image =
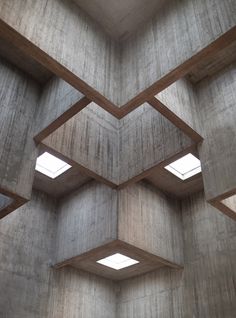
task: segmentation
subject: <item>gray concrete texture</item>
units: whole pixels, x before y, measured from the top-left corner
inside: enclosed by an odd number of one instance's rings
[[[31,201],[18,210],[6,217],[0,224],[0,318],[23,318],[81,317],[90,317],[111,318],[115,317],[115,288],[112,282],[100,278],[86,273],[67,268],[60,271],[54,271],[51,267],[53,263],[53,257],[55,250],[55,233],[57,221],[56,206],[56,202],[40,192],[34,192]]]
[[[235,304],[235,296],[236,256],[235,252],[236,234],[236,223],[224,215],[219,213],[205,201],[203,193],[196,194],[182,201],[182,207],[184,243],[184,270],[160,269],[154,272],[124,281],[116,285],[112,282],[94,275],[69,268],[55,270],[51,268],[55,247],[55,234],[57,223],[56,205],[54,200],[39,192],[34,191],[32,200],[24,206],[8,216],[0,222],[0,314],[1,318],[37,318],[48,317],[66,318],[79,317],[124,318],[143,317],[152,318],[156,317],[167,318],[173,317],[188,318],[234,318],[236,309]]]
[[[122,318],[148,317],[173,318],[223,318],[234,318],[236,309],[235,298],[236,253],[235,254],[236,234],[236,224],[227,217],[219,213],[212,207],[206,203],[203,193],[198,193],[182,201],[182,211],[184,231],[184,271],[175,271],[164,268],[158,271],[125,281],[121,283],[118,298],[118,313],[117,317]]]
[[[91,318],[234,318],[236,311],[236,252],[236,223],[205,202],[236,190],[235,157],[235,64],[205,79],[194,87],[183,77],[209,51],[222,50],[222,46],[229,46],[235,38],[236,0],[202,0],[198,1],[182,0],[170,1],[141,29],[120,43],[106,35],[100,27],[72,1],[52,0],[33,1],[1,0],[0,5],[0,36],[10,41],[27,56],[34,59],[56,75],[43,88],[31,78],[2,59],[0,65],[0,208],[9,203],[6,196],[19,197],[27,201],[31,196],[35,163],[38,150],[33,140],[34,136],[58,119],[75,105],[81,110],[85,105],[79,101],[89,98],[94,102],[60,128],[61,133],[49,136],[59,152],[108,180],[113,185],[125,182],[166,159],[192,146],[192,140],[146,103],[150,96],[158,99],[186,125],[206,139],[198,146],[202,163],[205,192],[192,195],[179,202],[142,182],[118,191],[94,181],[59,202],[34,189],[31,201],[0,221],[0,318]],[[67,259],[117,237],[146,250],[183,264],[183,271],[165,268],[118,283],[68,267],[56,271],[52,266],[58,258]],[[235,205],[234,196],[225,203]],[[75,141],[75,135],[79,141],[79,148]],[[140,105],[133,113],[126,114]]]
[[[120,185],[139,175],[143,174],[147,170],[180,153],[192,146],[194,142],[172,123],[147,103],[144,104],[129,114],[125,118],[118,120],[93,102],[79,113],[68,121],[45,139],[41,142],[46,146],[62,154],[66,157],[94,172],[115,185]]]
[[[17,31],[24,38],[43,51],[38,51],[29,44],[21,47],[44,65],[48,65],[49,69],[68,82],[72,84],[84,94],[103,107],[117,112],[117,106],[124,106],[134,98],[136,106],[144,103],[149,95],[157,94],[161,89],[163,79],[166,87],[187,73],[192,66],[188,61],[194,56],[235,26],[236,6],[234,0],[222,1],[218,0],[196,1],[182,0],[168,1],[158,13],[140,29],[125,41],[121,45],[106,35],[100,27],[72,1],[52,0],[43,0],[39,2],[31,1],[26,1],[24,7],[19,0],[2,0],[0,4],[0,14],[3,36],[6,29],[6,24]],[[185,63],[185,67],[178,72],[175,70]],[[13,36],[11,40],[18,41]],[[145,91],[142,97],[138,96]],[[178,45],[181,40],[182,45]],[[153,84],[153,89],[149,90]],[[54,19],[54,23],[50,22]]]
[[[95,181],[92,181],[70,195],[59,201],[58,208],[58,218],[56,258],[54,263],[60,263],[116,240],[122,241],[151,254],[156,255],[165,260],[181,266],[183,263],[183,244],[181,214],[177,200],[169,198],[154,187],[143,182],[129,186],[121,190],[112,189]]]

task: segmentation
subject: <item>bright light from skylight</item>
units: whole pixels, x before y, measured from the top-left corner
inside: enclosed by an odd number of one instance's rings
[[[97,263],[101,264],[114,269],[117,270],[119,270],[136,264],[140,262],[119,253],[117,253],[103,259],[97,261]]]
[[[177,160],[165,167],[165,169],[166,169],[178,177],[183,180],[185,180],[200,172],[201,172],[201,164],[199,159],[194,156],[190,153]]]
[[[36,166],[35,168],[36,170],[53,179],[54,179],[69,169],[71,166],[65,162],[58,158],[52,155],[47,152],[45,152],[37,158]]]

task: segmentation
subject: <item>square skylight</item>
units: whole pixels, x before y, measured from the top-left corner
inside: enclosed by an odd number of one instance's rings
[[[54,179],[69,169],[71,166],[65,162],[58,158],[52,155],[47,152],[45,152],[37,158],[36,165],[35,169],[45,175],[46,175],[51,178]]]
[[[136,264],[140,262],[119,253],[117,253],[103,259],[97,261],[97,263],[98,263],[116,270],[119,270]]]
[[[180,179],[185,180],[200,172],[201,172],[201,164],[199,159],[194,156],[190,153],[173,162],[167,166],[165,168],[173,174],[180,178]]]
[[[0,210],[4,209],[6,207],[12,203],[13,201],[13,199],[5,195],[0,193]]]

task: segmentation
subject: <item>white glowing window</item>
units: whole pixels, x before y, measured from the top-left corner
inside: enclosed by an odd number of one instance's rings
[[[37,158],[36,165],[35,169],[40,172],[44,174],[53,179],[60,175],[69,169],[71,166],[65,162],[58,158],[46,152],[45,152]]]
[[[166,169],[181,179],[184,180],[200,172],[201,172],[201,164],[199,159],[194,156],[190,153],[177,160],[165,167],[165,169]]]
[[[119,253],[117,253],[115,254],[110,256],[103,259],[97,261],[97,263],[101,264],[114,269],[117,270],[119,270],[136,264],[140,262]]]

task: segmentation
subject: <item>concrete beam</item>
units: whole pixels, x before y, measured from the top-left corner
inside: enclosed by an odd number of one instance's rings
[[[19,1],[14,0],[10,2],[4,0],[0,4],[0,36],[11,41],[24,52],[39,62],[59,77],[63,79],[87,96],[106,109],[116,114],[116,109],[115,105],[118,101],[116,96],[119,94],[120,68],[118,64],[120,59],[119,48],[116,43],[105,34],[98,25],[91,20],[88,16],[83,13],[73,1],[49,0],[43,0],[39,2],[29,0],[23,7]]]
[[[38,109],[35,120],[35,135],[34,139],[39,142],[45,138],[90,103],[90,100],[70,85],[61,79],[54,76],[45,86],[41,94]]]
[[[23,51],[80,91],[89,98],[118,118],[122,117],[151,98],[174,82],[188,73],[197,64],[203,59],[216,56],[221,50],[230,46],[236,39],[235,17],[236,15],[235,0],[226,1],[214,0],[192,2],[187,0],[181,1],[168,1],[152,20],[134,35],[121,44],[115,42],[106,36],[94,22],[89,18],[71,1],[50,0],[37,2],[28,1],[25,7],[16,0],[10,2],[5,0],[0,3],[0,36],[12,42]]]
[[[197,114],[198,108],[194,87],[187,78],[183,78],[178,80],[155,96],[148,101],[150,105],[151,105],[164,116],[171,121],[174,125],[180,129],[188,136],[197,142],[204,140],[201,135],[202,133],[199,126]]]

